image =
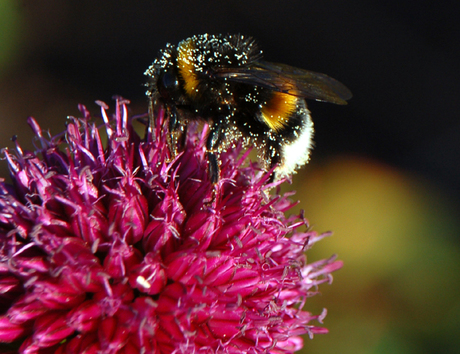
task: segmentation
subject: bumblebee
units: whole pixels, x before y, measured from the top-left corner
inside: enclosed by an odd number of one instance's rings
[[[185,129],[188,122],[201,119],[209,124],[209,131],[206,142],[209,173],[210,179],[214,184],[219,178],[219,164],[218,155],[237,140],[241,140],[246,145],[255,145],[266,168],[275,170],[271,180],[290,176],[299,167],[308,162],[314,133],[313,123],[305,99],[311,99],[344,105],[353,95],[344,85],[327,75],[292,67],[287,65],[263,61],[261,50],[253,38],[240,35],[213,35],[205,34],[191,37],[182,41],[176,46],[168,43],[165,49],[161,50],[159,56],[145,72],[149,79],[147,85],[147,95],[150,101],[150,116],[153,121],[153,112],[162,104],[169,118],[170,142],[174,145],[180,131]]]

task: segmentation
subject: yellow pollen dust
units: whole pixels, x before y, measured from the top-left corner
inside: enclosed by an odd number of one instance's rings
[[[261,111],[262,117],[265,122],[270,128],[276,132],[280,130],[288,124],[289,117],[294,113],[296,109],[297,97],[292,95],[280,92],[273,92],[273,95],[267,103],[263,106]]]
[[[198,81],[195,69],[195,65],[193,62],[193,52],[195,48],[192,39],[188,39],[183,41],[179,44],[178,49],[177,64],[180,75],[184,81],[184,88],[186,92],[189,96],[194,96],[196,93],[196,89],[198,85]]]

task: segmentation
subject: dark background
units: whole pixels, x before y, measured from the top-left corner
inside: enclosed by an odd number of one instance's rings
[[[320,165],[332,157],[353,156],[381,165],[404,176],[414,176],[425,184],[420,193],[437,194],[427,202],[428,213],[440,207],[448,209],[450,220],[457,220],[460,197],[460,119],[460,16],[458,1],[367,1],[361,0],[339,1],[269,1],[139,1],[117,0],[42,1],[4,1],[0,7],[1,32],[0,77],[0,146],[11,146],[10,137],[17,133],[22,146],[32,148],[31,137],[26,122],[27,116],[33,115],[44,129],[49,127],[53,135],[63,130],[66,115],[78,115],[77,104],[82,103],[97,115],[99,109],[93,102],[100,99],[113,106],[112,95],[117,94],[130,99],[132,113],[139,114],[147,110],[143,73],[167,42],[175,43],[194,34],[205,33],[242,33],[257,38],[268,60],[326,73],[347,85],[355,95],[347,107],[311,102],[310,107],[316,127],[314,163]],[[343,350],[330,352],[370,353],[455,352],[457,343],[449,342],[453,337],[417,335],[419,328],[401,337],[391,350],[385,350],[385,334],[370,344],[359,343],[359,333],[355,337],[360,349],[353,348],[349,338],[343,341]],[[328,340],[340,346],[340,340],[325,320],[332,333],[321,338],[317,352],[327,352]],[[437,237],[448,239],[454,250],[458,250],[458,228],[452,228]],[[444,267],[448,281],[456,281],[459,275]],[[354,247],[353,233],[342,235]],[[450,305],[458,310],[459,304],[452,295]],[[364,316],[372,316],[373,306],[380,306],[377,301]],[[420,287],[431,286],[420,279]],[[305,174],[299,173],[296,178],[301,181]],[[399,313],[404,313],[404,306],[400,304]],[[362,301],[356,294],[356,306]],[[2,175],[8,174],[3,164]],[[436,287],[433,294],[444,290]],[[422,305],[417,312],[427,311]]]
[[[53,101],[83,102],[89,106],[97,98],[109,103],[113,94],[119,94],[131,99],[139,112],[144,104],[143,73],[166,42],[175,43],[191,35],[199,33],[242,33],[256,37],[264,50],[266,59],[325,73],[345,83],[354,92],[354,98],[346,108],[312,103],[316,127],[317,155],[338,152],[355,152],[377,158],[393,165],[418,172],[439,184],[449,192],[459,198],[460,152],[457,143],[460,139],[460,99],[460,27],[458,2],[450,1],[323,1],[133,1],[19,1],[15,8],[19,12],[21,29],[16,56],[8,71],[3,73],[2,98],[3,113],[1,119],[20,122],[29,114],[42,121],[55,118],[45,114],[51,109],[62,104]],[[4,140],[14,133],[12,127],[4,132]],[[69,105],[63,110],[56,110],[64,115],[71,114]]]
[[[455,196],[459,197],[460,151],[456,144],[460,139],[459,101],[460,87],[460,22],[457,2],[415,1],[282,1],[101,1],[48,1],[21,1],[15,6],[21,26],[17,53],[7,72],[3,72],[2,98],[3,120],[13,119],[19,123],[29,114],[41,120],[56,118],[45,116],[55,100],[86,103],[89,107],[96,98],[110,103],[112,94],[120,94],[130,99],[140,111],[144,103],[143,73],[166,42],[175,43],[191,35],[199,33],[242,33],[256,37],[264,50],[266,59],[325,73],[342,81],[354,92],[354,98],[346,108],[311,103],[317,129],[317,154],[340,152],[354,152],[378,158],[391,164],[418,172],[433,180]],[[11,126],[5,133],[14,133]]]

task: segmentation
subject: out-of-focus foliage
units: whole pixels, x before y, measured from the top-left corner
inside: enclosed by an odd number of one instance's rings
[[[321,289],[330,313],[325,322],[331,332],[325,336],[318,336],[304,347],[305,353],[455,353],[460,343],[458,335],[460,308],[460,251],[455,241],[460,233],[460,226],[453,203],[430,183],[417,177],[371,160],[351,157],[344,157],[329,160],[320,165],[308,166],[301,175],[294,177],[296,196],[302,202],[298,207],[304,209],[314,229],[324,231],[332,229],[335,234],[313,249],[309,256],[317,258],[334,250],[344,261],[344,268],[335,274],[333,287]]]
[[[22,39],[22,19],[21,14],[18,10],[17,2],[12,0],[2,0],[0,3],[0,77],[5,73],[5,69],[10,65],[14,64],[16,58],[21,47]]]

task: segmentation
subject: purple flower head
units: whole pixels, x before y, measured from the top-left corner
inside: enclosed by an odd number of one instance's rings
[[[14,185],[0,184],[0,343],[19,344],[19,353],[290,353],[303,347],[301,335],[328,332],[310,322],[322,320],[325,314],[313,315],[303,309],[307,297],[314,295],[317,285],[331,280],[330,273],[341,267],[342,263],[331,258],[307,265],[304,252],[324,236],[312,231],[299,231],[306,223],[302,216],[286,217],[283,213],[295,204],[285,196],[268,194],[268,175],[247,161],[247,153],[238,145],[221,154],[221,178],[215,185],[209,182],[205,146],[206,128],[189,127],[184,148],[172,157],[163,123],[164,113],[159,111],[155,131],[142,138],[134,131],[125,100],[117,99],[115,115],[109,118],[105,104],[100,103],[108,142],[104,144],[100,132],[85,107],[81,106],[82,118],[71,118],[64,135],[46,139],[38,124],[31,118],[29,122],[37,137],[40,147],[36,153],[23,151],[17,143],[16,152],[4,151]]]

